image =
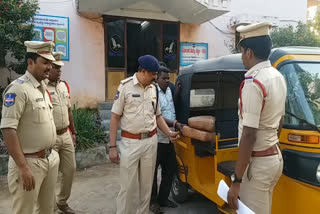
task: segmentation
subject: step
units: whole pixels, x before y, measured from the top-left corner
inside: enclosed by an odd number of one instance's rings
[[[113,103],[114,102],[102,102],[98,104],[98,109],[101,110],[111,110]]]
[[[103,120],[110,120],[111,118],[111,110],[99,110],[101,109],[98,110],[100,118]]]
[[[110,127],[110,120],[103,120],[102,119],[101,124],[106,131],[109,131]]]

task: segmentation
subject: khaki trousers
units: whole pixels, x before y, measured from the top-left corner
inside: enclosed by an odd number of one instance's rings
[[[54,214],[54,208],[53,204],[54,198],[54,192],[57,179],[59,163],[59,156],[53,149],[52,152],[47,158],[26,158],[27,162],[32,171],[35,181],[35,189],[31,191],[27,191],[23,190],[23,185],[20,179],[19,174],[19,170],[14,161],[10,155],[8,166],[8,184],[9,190],[12,195],[12,214]]]
[[[61,173],[61,180],[59,184],[59,188],[58,193],[56,197],[56,202],[60,205],[65,205],[71,194],[72,185],[74,176],[76,170],[75,151],[71,135],[68,130],[67,132],[61,135],[57,135],[57,141],[53,148],[54,150],[58,152],[60,159],[59,170]]]
[[[149,214],[149,206],[153,181],[157,152],[157,134],[149,138],[141,140],[130,139],[126,138],[122,138],[120,145],[119,143],[120,157],[120,186],[121,188],[117,198],[117,214]]]
[[[240,191],[240,200],[242,201],[251,209],[257,214],[271,214],[272,202],[272,198],[273,190],[280,177],[282,173],[283,167],[283,162],[281,153],[279,150],[279,154],[271,156],[261,157],[253,157],[250,162],[245,172],[241,186]]]

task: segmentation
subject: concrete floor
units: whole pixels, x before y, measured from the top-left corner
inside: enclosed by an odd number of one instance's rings
[[[92,167],[82,171],[77,172],[73,186],[71,198],[69,203],[71,207],[77,211],[77,214],[114,214],[116,210],[116,206],[115,201],[119,190],[118,179],[119,167],[115,164],[108,163],[104,165]],[[214,214],[218,212],[214,203],[197,193],[191,193],[188,201],[183,204],[179,204],[179,207],[174,209],[165,209],[165,214]],[[10,214],[10,195],[8,191],[6,177],[4,176],[0,177],[0,214]]]

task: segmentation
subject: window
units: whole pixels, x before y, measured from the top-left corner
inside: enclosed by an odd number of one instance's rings
[[[171,70],[175,70],[177,69],[178,61],[177,54],[178,48],[178,25],[176,24],[163,24],[163,60]]]
[[[196,107],[211,107],[214,105],[215,97],[215,90],[213,89],[192,89],[190,92],[190,106],[191,108]]]
[[[290,63],[292,64],[287,64],[280,68],[280,71],[286,79],[287,85],[286,113],[285,117],[284,126],[288,126],[294,128],[306,129],[310,129],[310,126],[315,129],[315,126],[320,127],[320,110],[319,112],[320,104],[320,63]]]
[[[124,24],[125,24],[124,20],[118,19],[116,20],[109,20],[104,24],[106,25],[105,29],[107,29],[107,36],[106,40],[107,50],[108,50],[106,55],[108,64],[108,67],[119,68],[125,68],[125,57],[124,36]]]

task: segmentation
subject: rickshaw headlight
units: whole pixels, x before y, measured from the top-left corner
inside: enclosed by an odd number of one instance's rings
[[[319,183],[320,183],[320,163],[319,163],[317,168],[316,177]]]

